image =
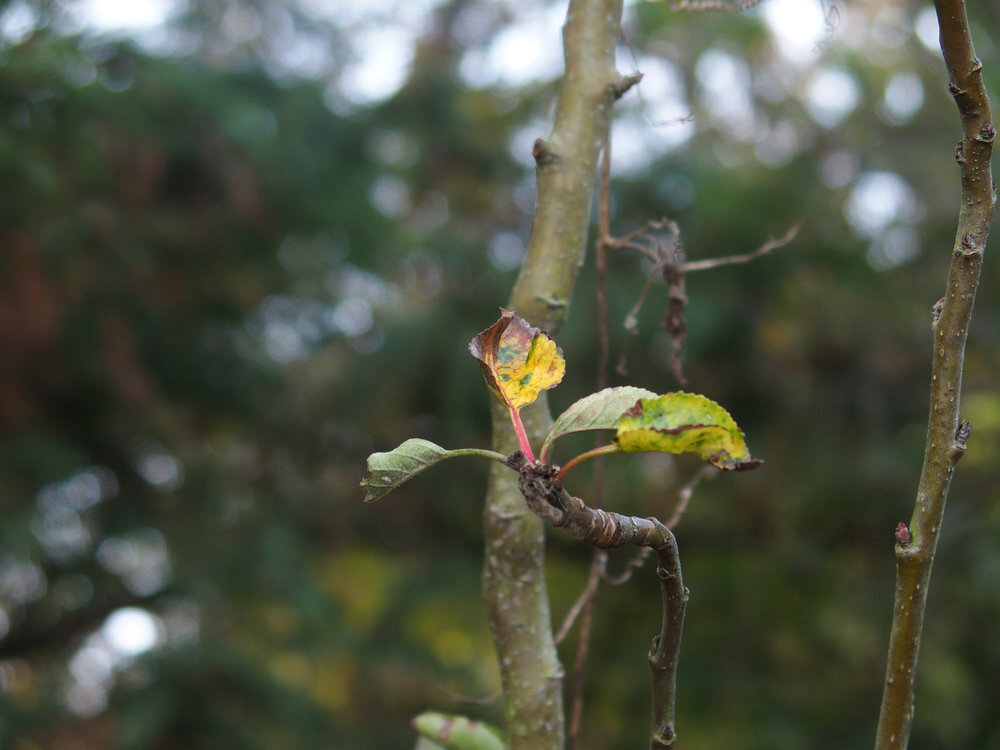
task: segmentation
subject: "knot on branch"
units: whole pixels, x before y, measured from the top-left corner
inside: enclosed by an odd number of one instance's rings
[[[960,421],[956,430],[954,447],[959,457],[964,454],[967,449],[967,442],[972,430],[971,423],[966,418]]]
[[[968,256],[976,254],[981,251],[979,245],[975,237],[971,233],[967,233],[961,238],[957,254],[964,256]]]
[[[561,526],[566,523],[567,511],[563,498],[566,493],[557,481],[558,467],[547,465],[537,461],[530,462],[521,451],[516,451],[507,459],[507,465],[519,472],[519,488],[530,509],[538,515],[556,526]]]
[[[519,488],[531,510],[555,526],[561,528],[571,536],[600,549],[616,548],[631,544],[636,546],[652,548],[659,551],[674,547],[673,536],[667,527],[658,518],[640,518],[589,507],[583,500],[568,493],[557,480],[558,468],[536,461],[531,463],[519,450],[507,459],[507,465],[519,472]]]
[[[940,319],[943,309],[945,301],[945,297],[941,297],[932,307],[932,325],[936,327],[936,325]]]
[[[615,100],[619,99],[630,89],[641,81],[644,74],[638,71],[626,76],[622,76],[619,80],[610,85],[611,94]]]
[[[537,166],[543,166],[555,162],[559,156],[555,152],[551,151],[547,142],[541,138],[537,138],[534,142],[532,150],[532,154]]]
[[[905,523],[899,521],[894,535],[896,542],[902,547],[909,547],[912,543],[912,535],[910,530]]]

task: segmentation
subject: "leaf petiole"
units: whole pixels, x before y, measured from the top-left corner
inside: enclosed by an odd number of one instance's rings
[[[510,407],[509,410],[511,416],[511,420],[517,437],[520,450],[530,462],[534,463],[536,459],[533,453],[523,422],[517,409]]]
[[[560,470],[557,476],[557,482],[562,483],[566,474],[572,468],[587,460],[601,456],[608,455],[620,452],[619,446],[613,444],[609,444],[603,446],[597,447],[580,454],[569,460]]]
[[[507,464],[508,457],[501,453],[486,449],[467,448],[465,449],[453,449],[449,451],[454,457],[463,456],[478,456],[491,459],[500,463]]]

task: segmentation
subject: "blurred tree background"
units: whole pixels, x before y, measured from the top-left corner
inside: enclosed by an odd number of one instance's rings
[[[465,345],[508,298],[533,211],[532,139],[549,134],[564,2],[213,0],[136,4],[153,15],[116,30],[98,2],[0,1],[0,747],[17,748],[400,748],[414,745],[409,717],[430,706],[498,721],[498,706],[463,707],[456,696],[488,697],[499,685],[479,596],[484,465],[452,461],[367,508],[358,489],[367,455],[418,435],[448,447],[488,445],[487,392]],[[679,675],[679,731],[686,748],[870,748],[881,692],[893,588],[893,528],[910,515],[926,424],[930,309],[943,292],[959,197],[952,147],[960,135],[928,4],[914,0],[770,0],[746,14],[676,13],[667,2],[628,2],[619,70],[644,72],[644,82],[617,105],[613,150],[613,231],[622,235],[661,215],[677,221],[689,260],[750,251],[802,219],[796,241],[759,261],[688,277],[687,387],[727,405],[766,464],[754,473],[703,481],[677,531],[690,597]],[[965,414],[975,429],[951,493],[924,638],[913,747],[1000,749],[1000,494],[1000,269],[987,257],[966,367]],[[598,596],[582,747],[614,750],[644,743],[648,729],[647,643],[659,626],[659,595],[648,568]],[[622,326],[650,268],[639,256],[612,256],[609,282],[616,383],[672,391],[664,282],[655,283],[631,333]],[[606,462],[608,508],[667,518],[696,463],[662,456],[629,456]],[[593,389],[597,352],[593,266],[586,265],[561,343],[569,375],[551,397],[557,412]],[[591,552],[553,532],[549,548],[550,585],[558,620],[583,586]],[[994,101],[1000,93],[1000,5],[970,2],[974,39]],[[575,634],[561,648],[570,663]]]

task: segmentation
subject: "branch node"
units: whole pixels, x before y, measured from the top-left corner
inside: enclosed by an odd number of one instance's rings
[[[936,326],[941,316],[945,301],[945,297],[942,297],[933,305],[932,310],[932,326]]]
[[[964,93],[964,91],[955,81],[950,81],[948,85],[948,90],[951,96],[956,97]]]
[[[971,434],[972,428],[971,423],[966,419],[962,419],[956,429],[955,438],[955,448],[959,455],[963,454],[967,448],[967,441]]]
[[[626,76],[622,76],[617,82],[611,84],[611,91],[614,99],[618,101],[626,92],[643,79],[643,72],[637,71],[634,73]]]
[[[986,143],[992,143],[996,134],[996,127],[990,122],[984,122],[976,136],[976,140]]]
[[[964,152],[964,145],[962,141],[958,141],[955,146],[954,153],[954,157],[956,162],[960,164],[965,163]]]
[[[967,258],[982,253],[982,249],[977,242],[974,236],[970,234],[965,234],[960,241],[959,245],[954,254],[956,258],[961,257]]]
[[[908,548],[912,543],[912,535],[910,530],[905,523],[899,522],[895,531],[895,538],[898,545],[902,548]]]
[[[557,160],[559,156],[550,150],[547,142],[541,138],[537,138],[534,142],[532,150],[532,155],[535,160],[537,166],[541,166],[549,164]]]
[[[974,57],[970,71],[972,73],[977,73],[982,69],[983,65],[982,61],[978,57]]]

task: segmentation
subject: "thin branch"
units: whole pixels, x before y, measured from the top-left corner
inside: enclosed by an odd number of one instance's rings
[[[595,600],[607,559],[607,551],[594,549],[586,587],[566,618],[556,637],[556,644],[561,642],[578,616],[582,615],[575,659],[570,701],[571,711],[566,750],[576,750],[582,720],[585,677]],[[599,196],[598,236],[595,245],[595,261],[597,276],[597,319],[599,352],[596,379],[596,392],[607,386],[610,351],[610,344],[607,317],[607,252],[610,235],[610,175],[611,157],[609,128],[603,139]],[[603,496],[603,461],[599,458],[595,461],[593,476],[593,495],[599,505]],[[637,73],[629,87],[642,79]],[[595,446],[599,445],[600,435],[596,435]]]
[[[676,670],[688,593],[683,584],[676,541],[671,531],[659,519],[628,516],[587,506],[582,500],[569,494],[556,480],[556,471],[548,465],[528,462],[518,450],[509,457],[508,465],[519,473],[519,487],[529,508],[540,517],[574,537],[600,549],[607,549],[631,545],[650,548],[656,551],[658,558],[657,574],[660,584],[663,609],[661,630],[654,640],[648,656],[653,682],[651,750],[663,750],[673,747],[676,740],[675,717]]]
[[[694,490],[702,480],[716,475],[720,471],[709,464],[704,464],[700,468],[694,475],[681,489],[678,493],[679,497],[679,501],[672,516],[665,524],[672,529],[676,527],[685,512],[692,497]]]
[[[743,254],[696,261],[686,261],[677,224],[664,217],[659,220],[649,221],[638,230],[617,239],[604,234],[604,246],[618,250],[631,249],[646,257],[653,265],[638,299],[625,318],[625,331],[635,334],[638,324],[638,315],[657,275],[661,275],[667,284],[668,294],[668,306],[661,324],[670,337],[672,345],[670,368],[676,380],[682,385],[686,384],[681,357],[688,330],[684,313],[688,300],[686,293],[686,273],[693,271],[709,270],[725,265],[747,263],[788,244],[797,236],[802,220],[793,225],[781,238],[769,240],[753,251]],[[652,230],[667,230],[672,237],[668,244],[652,234]],[[624,369],[624,356],[618,370]],[[639,241],[645,241],[650,247],[644,245]]]
[[[639,312],[656,278],[670,266],[676,267],[683,262],[683,251],[681,246],[679,225],[663,217],[660,221],[649,221],[640,231],[641,235],[652,245],[652,249],[645,248],[624,238],[616,245],[620,249],[626,248],[637,250],[654,264],[648,275],[644,286],[636,303],[626,316],[625,329],[630,332],[635,332]],[[648,235],[648,229],[666,229],[670,233],[672,242],[669,247]]]
[[[571,695],[571,710],[568,737],[567,750],[574,750],[577,744],[583,715],[583,694],[593,617],[593,610],[600,581],[607,562],[607,554],[605,550],[595,549],[588,578],[588,582],[582,598],[582,611]]]
[[[602,152],[601,171],[598,234],[595,251],[595,262],[597,277],[597,320],[599,353],[596,379],[598,392],[607,386],[610,351],[609,335],[607,317],[607,250],[613,241],[610,235],[610,135],[605,133]]]
[[[932,320],[933,348],[929,420],[923,464],[910,526],[900,523],[895,532],[896,586],[884,689],[875,744],[876,750],[904,750],[909,742],[914,712],[914,692],[918,655],[932,567],[951,481],[958,461],[965,451],[971,428],[959,415],[965,349],[995,198],[990,163],[995,130],[981,72],[982,66],[974,52],[963,0],[935,0],[942,50],[949,77],[949,89],[960,113],[963,135],[954,152],[961,171],[962,196],[955,243],[952,249],[946,296],[933,308]]]
[[[662,545],[657,548],[658,562],[656,572],[660,581],[663,610],[661,632],[654,638],[648,657],[653,679],[651,750],[661,750],[673,748],[676,740],[675,719],[676,674],[686,607],[689,595],[683,581],[676,540],[670,531],[666,530]]]
[[[560,644],[565,640],[587,602],[592,600],[605,571],[606,561],[605,555],[603,564],[596,554],[592,561],[587,583],[574,603],[567,612],[555,637],[556,645]],[[595,550],[600,554],[603,550]]]
[[[715,268],[725,265],[746,263],[756,259],[788,244],[794,240],[804,221],[800,219],[779,239],[770,239],[754,251],[741,255],[727,256],[719,258],[685,262],[682,267],[685,272],[701,271]]]
[[[631,579],[633,572],[644,565],[645,561],[652,552],[652,548],[643,547],[636,551],[635,555],[627,562],[621,573],[615,576],[605,572],[603,580],[611,585],[622,585]]]

